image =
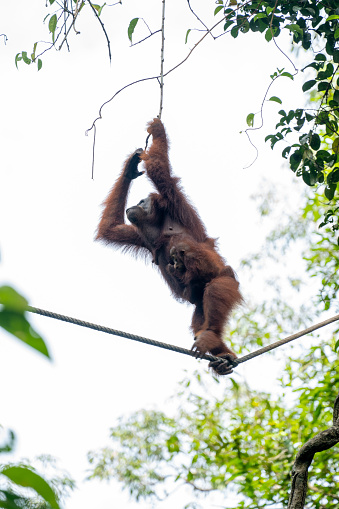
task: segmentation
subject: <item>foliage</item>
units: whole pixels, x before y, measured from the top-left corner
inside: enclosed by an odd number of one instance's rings
[[[39,475],[34,467],[25,460],[19,464],[1,464],[0,469],[0,508],[11,509],[60,509],[59,502],[60,498],[67,495],[67,491],[74,488],[74,482],[67,474],[63,473],[53,477],[47,482],[44,478]],[[25,314],[28,304],[27,300],[14,289],[8,286],[1,286],[0,291],[0,326],[8,332],[47,357],[50,358],[45,342],[26,319]],[[10,429],[5,437],[5,431],[0,427],[3,436],[0,447],[0,453],[9,453],[13,451],[15,443],[15,435]],[[53,458],[45,456],[37,459],[45,465],[52,466],[52,470],[55,470]]]
[[[27,300],[14,289],[8,286],[0,286],[0,326],[8,332],[16,337],[34,349],[38,351],[47,357],[50,358],[49,352],[45,343],[41,336],[35,331],[25,316],[25,312],[27,308],[28,304]]]
[[[228,2],[224,5],[222,0],[218,0],[219,5],[215,10],[216,15],[221,9],[225,17],[224,31],[230,31],[233,37],[252,31],[262,33],[268,42],[272,40],[277,44],[276,40],[283,33],[289,32],[292,44],[305,50],[306,65],[301,71],[311,70],[315,71],[315,76],[304,83],[302,88],[305,95],[305,100],[309,98],[310,91],[316,90],[312,108],[300,107],[287,112],[283,109],[279,110],[280,120],[276,125],[277,133],[266,136],[266,141],[270,141],[272,149],[279,141],[285,140],[288,144],[282,152],[283,159],[289,157],[290,168],[309,186],[324,184],[324,193],[327,200],[331,201],[337,193],[339,178],[339,126],[339,8],[336,0],[294,0],[284,1],[274,0],[264,1],[254,0],[229,6]],[[279,68],[271,77],[272,82],[283,75],[293,79],[298,70],[293,75]],[[247,117],[247,124],[252,128],[255,116],[251,112]],[[337,221],[331,223],[332,229],[338,230]],[[278,97],[273,96],[269,100],[282,103]],[[298,135],[297,139],[287,136],[293,133]],[[328,217],[324,216],[324,223],[329,224]],[[333,215],[339,216],[336,209]]]
[[[3,464],[0,468],[0,508],[11,509],[60,509],[60,499],[66,497],[69,491],[74,489],[75,485],[74,481],[64,472],[57,471],[54,459],[48,456],[37,457],[38,463],[46,470],[48,466],[52,474],[47,482],[28,461],[23,461],[19,464]],[[3,442],[0,448],[0,453],[10,453],[14,449],[15,441],[15,434],[10,430],[7,431],[5,437],[5,431],[0,427],[3,437]]]
[[[320,195],[316,193],[309,196],[304,211],[304,219],[316,222],[322,226],[321,232],[317,231],[314,235],[314,239],[305,253],[304,258],[307,262],[307,269],[311,276],[316,277],[321,279],[321,286],[319,294],[319,300],[323,303],[326,310],[330,308],[330,306],[338,308],[338,295],[339,285],[337,276],[339,269],[339,246],[332,234],[332,230],[330,226],[334,222],[338,225],[338,215],[336,216],[339,206],[339,196],[334,197],[331,204],[326,204]]]
[[[333,404],[338,392],[339,378],[336,361],[339,343],[336,339],[338,329],[333,335],[323,332],[315,339],[316,346],[293,349],[294,355],[288,358],[277,396],[253,390],[235,375],[227,380],[221,379],[211,386],[210,373],[206,379],[199,373],[182,382],[181,389],[173,399],[176,406],[174,413],[142,410],[126,418],[121,418],[116,426],[111,429],[111,446],[88,454],[92,470],[91,478],[118,480],[133,498],[154,501],[168,497],[180,485],[190,486],[193,500],[187,507],[196,507],[196,501],[214,492],[220,492],[224,501],[230,498],[236,502],[227,505],[223,501],[223,507],[234,507],[245,509],[257,509],[271,506],[279,508],[287,507],[291,480],[290,475],[296,452],[305,442],[320,431],[332,426]],[[257,274],[255,267],[259,261],[268,273],[268,260],[275,260],[272,270],[276,275],[272,290],[266,301],[244,312],[228,336],[228,340],[236,351],[243,353],[247,350],[277,339],[277,334],[286,330],[297,330],[303,322],[309,320],[312,312],[303,302],[298,309],[294,298],[288,303],[282,302],[277,267],[281,271],[285,256],[281,255],[282,250],[290,251],[294,241],[303,240],[302,250],[317,249],[317,234],[308,226],[311,213],[317,215],[318,221],[322,211],[308,199],[302,214],[289,216],[268,237],[266,247],[256,256],[245,261],[244,270],[248,267],[250,274]],[[333,509],[339,505],[338,487],[339,478],[338,469],[339,451],[331,449],[316,455],[310,472],[309,489],[305,507],[315,509]],[[329,257],[336,253],[338,247],[329,233],[330,246]],[[307,267],[311,275],[317,275],[317,265]],[[313,318],[317,311],[317,300],[312,300]],[[299,293],[299,285],[291,285]],[[283,354],[279,349],[280,360]]]
[[[86,5],[91,8],[98,20],[99,20],[102,10],[106,4],[100,5],[92,3],[90,0],[64,0],[61,4],[55,0],[47,0],[46,5],[49,11],[44,19],[44,23],[48,21],[48,29],[51,39],[49,43],[38,41],[33,44],[32,52],[22,51],[16,54],[15,59],[15,64],[18,69],[18,62],[23,61],[27,66],[35,62],[39,71],[42,67],[42,61],[40,57],[47,51],[53,48],[60,50],[64,44],[69,48],[69,35],[72,28],[77,36],[80,32],[76,31],[75,23],[81,11]],[[38,53],[38,49],[42,44],[46,47]],[[104,25],[99,21],[102,27]],[[121,3],[121,1],[116,3]]]
[[[148,412],[143,410],[119,422],[111,431],[113,446],[88,454],[93,468],[91,478],[108,479],[117,478],[133,497],[148,499],[167,496],[178,483],[190,486],[198,497],[218,489],[225,495],[232,493],[241,494],[243,500],[236,507],[255,509],[273,504],[283,507],[287,505],[290,482],[290,472],[296,450],[309,438],[320,430],[330,426],[332,418],[331,408],[337,393],[339,378],[335,363],[334,344],[332,340],[332,347],[323,344],[312,348],[302,359],[290,361],[287,367],[285,388],[295,385],[300,399],[294,405],[287,405],[286,394],[273,399],[270,394],[251,390],[243,381],[240,385],[232,378],[223,395],[216,397],[199,381],[199,391],[189,392],[190,380],[184,380],[179,397],[179,407],[175,416],[170,417],[160,412]],[[316,456],[310,482],[310,488],[306,507],[334,509],[339,503],[337,487],[339,479],[337,471],[339,452],[331,450]],[[314,381],[310,387],[310,376]]]
[[[293,244],[306,238],[307,242],[303,242],[300,255],[306,263],[305,268],[309,276],[315,280],[315,287],[319,290],[317,295],[315,291],[311,300],[313,308],[319,311],[327,310],[331,307],[338,311],[338,293],[339,285],[337,275],[339,268],[339,247],[331,228],[331,222],[338,222],[334,214],[338,210],[339,198],[335,196],[331,203],[327,203],[320,192],[308,193],[305,197],[305,202],[298,213],[293,212],[280,217],[278,226],[268,235],[264,249],[276,263],[281,263],[282,255],[284,260],[290,251]],[[277,299],[277,322],[289,320],[293,317],[293,306],[288,306]],[[244,262],[245,266],[254,262],[258,263],[260,259],[264,265],[265,263],[261,252],[252,254],[250,259]],[[307,308],[303,308],[302,313],[305,317],[309,314]],[[302,281],[290,282],[298,286]],[[270,201],[274,200],[274,195],[270,194]],[[299,328],[296,323],[293,329]],[[327,217],[327,222],[323,219]]]

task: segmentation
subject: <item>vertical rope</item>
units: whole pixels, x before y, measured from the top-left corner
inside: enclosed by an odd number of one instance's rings
[[[164,52],[165,36],[164,32],[165,24],[165,0],[162,0],[162,30],[161,28],[162,36],[161,56],[160,77],[160,106],[158,118],[161,119],[163,107],[163,99],[164,77]]]

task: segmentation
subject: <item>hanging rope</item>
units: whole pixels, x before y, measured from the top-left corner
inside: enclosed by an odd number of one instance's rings
[[[162,27],[161,31],[162,35],[161,54],[160,75],[160,105],[158,118],[161,119],[163,107],[163,100],[164,78],[164,56],[165,34],[165,0],[162,0]]]
[[[173,345],[164,343],[140,336],[84,321],[38,308],[29,306],[26,311],[70,323],[102,332],[129,339],[169,350],[189,356],[196,357],[195,353],[190,350]],[[245,362],[283,345],[329,324],[339,320],[339,314],[285,338],[265,347],[259,349],[249,354],[234,360],[234,366]],[[208,354],[198,356],[202,359],[212,361],[221,361],[220,357],[218,357]]]

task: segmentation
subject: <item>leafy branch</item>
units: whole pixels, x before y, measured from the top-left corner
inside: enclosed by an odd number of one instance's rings
[[[91,8],[105,36],[107,42],[109,58],[111,62],[111,54],[110,41],[108,35],[101,18],[101,13],[106,4],[101,5],[95,4],[90,0],[64,0],[61,4],[55,0],[48,0],[50,8],[54,3],[59,8],[45,15],[44,22],[48,21],[48,29],[52,40],[49,42],[43,41],[35,42],[31,53],[24,51],[17,53],[15,60],[16,67],[18,67],[18,62],[22,61],[26,64],[36,63],[39,71],[42,66],[42,61],[40,57],[45,53],[53,48],[60,51],[65,43],[69,50],[69,37],[72,27],[77,36],[81,33],[75,28],[75,23],[86,4]],[[37,55],[38,45],[42,43],[48,46]],[[120,1],[107,6],[114,6],[122,3]],[[58,46],[57,45],[58,40],[62,40]]]

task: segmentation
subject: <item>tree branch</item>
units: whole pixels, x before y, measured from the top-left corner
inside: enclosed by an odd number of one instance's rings
[[[92,0],[87,0],[93,11],[98,20],[101,25],[101,26],[106,38],[108,47],[109,57],[110,63],[111,61],[111,54],[110,41],[107,34],[106,30],[102,21],[91,1]],[[119,1],[118,3],[120,3]],[[114,3],[113,5],[115,5]]]
[[[319,433],[314,437],[307,441],[301,448],[297,454],[292,470],[292,483],[289,501],[287,509],[304,509],[307,488],[308,470],[313,460],[315,453],[330,449],[339,442],[339,394],[334,402],[333,421],[333,426]]]

